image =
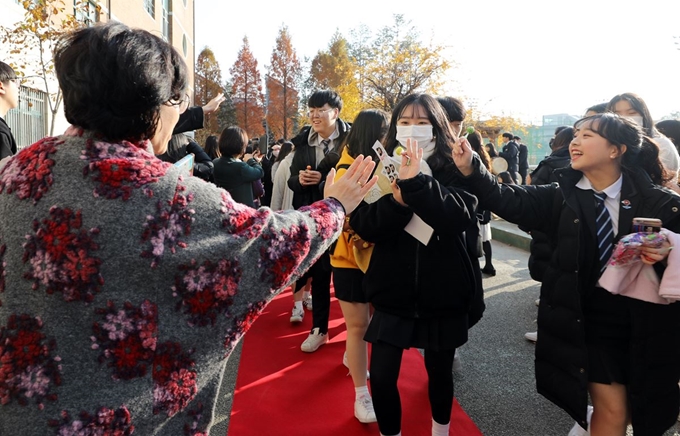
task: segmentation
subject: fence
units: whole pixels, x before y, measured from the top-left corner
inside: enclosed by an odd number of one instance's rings
[[[20,101],[18,107],[9,111],[6,117],[6,121],[10,128],[11,128],[19,149],[21,149],[41,139],[47,135],[48,110],[47,94],[42,91],[36,90],[22,86],[19,93]]]

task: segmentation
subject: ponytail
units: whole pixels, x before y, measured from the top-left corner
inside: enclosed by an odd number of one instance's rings
[[[630,169],[636,166],[644,170],[650,177],[653,183],[659,185],[664,185],[674,177],[667,171],[665,169],[659,159],[659,147],[655,140],[646,135],[643,135],[641,145],[634,164],[631,162],[626,162],[625,155],[624,153],[624,158],[623,165]]]

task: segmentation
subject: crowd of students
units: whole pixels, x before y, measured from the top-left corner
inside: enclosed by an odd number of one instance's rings
[[[342,97],[332,90],[315,90],[307,101],[309,122],[295,137],[261,147],[243,129],[231,125],[201,146],[182,133],[202,127],[203,114],[215,111],[224,97],[218,96],[202,108],[186,108],[186,67],[172,47],[156,36],[113,22],[70,33],[58,43],[54,60],[70,128],[62,137],[44,139],[19,152],[0,121],[3,157],[0,190],[0,434],[43,434],[49,427],[63,435],[82,427],[98,431],[208,434],[220,378],[232,347],[274,295],[292,284],[294,292],[290,323],[303,322],[305,305],[312,313],[312,328],[299,349],[311,354],[328,342],[331,280],[348,329],[344,360],[355,388],[354,415],[362,423],[377,422],[381,436],[400,435],[403,416],[397,384],[403,351],[415,347],[424,353],[433,436],[448,435],[454,395],[453,368],[461,363],[457,351],[485,311],[483,277],[497,274],[491,259],[490,213],[519,225],[533,236],[529,272],[541,284],[535,361],[537,390],[577,420],[570,435],[623,436],[630,423],[636,435],[662,435],[676,420],[680,406],[680,305],[626,295],[602,281],[616,242],[634,231],[633,217],[660,218],[665,238],[639,247],[639,261],[649,266],[658,283],[677,266],[671,253],[680,228],[676,124],[655,125],[646,104],[637,94],[619,94],[602,108],[591,108],[584,118],[555,132],[550,155],[530,173],[519,136],[504,132],[501,155],[509,165],[507,173],[491,174],[495,148],[474,131],[461,136],[466,111],[456,98],[411,93],[398,102],[391,113],[365,108],[351,122],[341,119]],[[0,116],[16,105],[17,79],[11,68],[0,62]],[[171,164],[190,152],[195,155],[194,177],[183,178]]]

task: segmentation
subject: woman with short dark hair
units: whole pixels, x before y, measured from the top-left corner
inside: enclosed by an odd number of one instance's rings
[[[220,152],[222,156],[214,161],[214,180],[216,185],[227,190],[235,201],[255,208],[255,197],[253,189],[253,183],[260,180],[265,174],[261,164],[262,155],[257,147],[252,152],[246,153],[246,148],[248,144],[248,136],[244,130],[236,126],[231,126],[223,130],[218,141]]]
[[[178,117],[186,104],[187,71],[181,56],[157,35],[113,22],[71,32],[59,41],[54,54],[56,74],[64,96],[64,110],[71,125],[63,136],[44,138],[8,159],[0,177],[0,435],[72,434],[177,434],[209,434],[222,375],[232,349],[268,302],[309,267],[340,234],[345,217],[375,182],[366,183],[373,166],[370,160],[359,161],[341,180],[326,182],[326,198],[304,210],[278,214],[266,208],[255,210],[235,203],[225,191],[194,177],[182,177],[180,169],[153,156],[164,153]]]

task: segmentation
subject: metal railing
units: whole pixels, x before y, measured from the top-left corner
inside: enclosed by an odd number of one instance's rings
[[[45,92],[21,86],[19,95],[20,99],[18,107],[9,111],[6,117],[6,121],[11,129],[19,150],[38,141],[47,135],[48,109],[47,95]]]

